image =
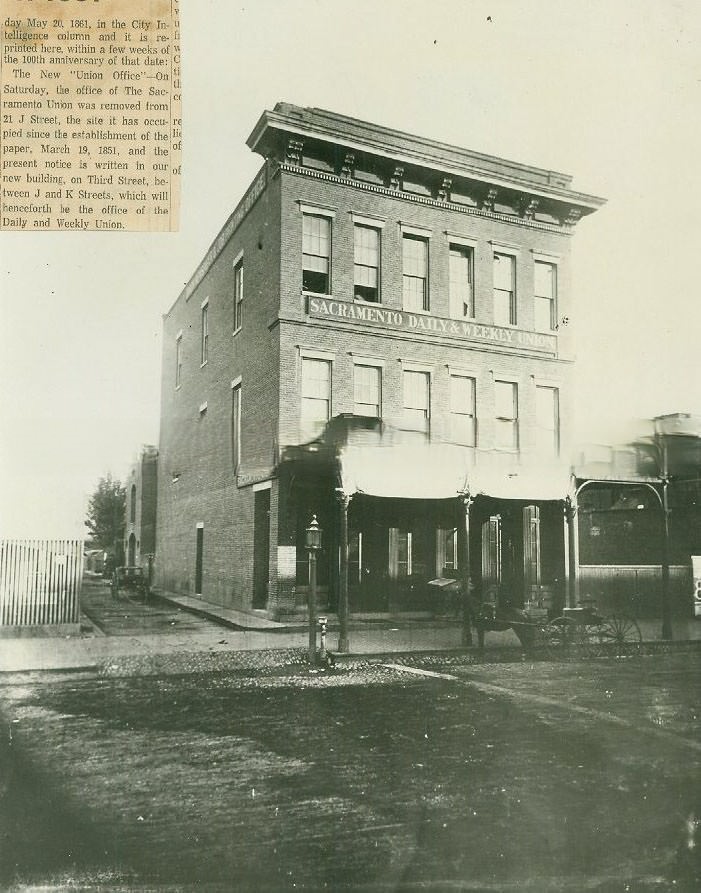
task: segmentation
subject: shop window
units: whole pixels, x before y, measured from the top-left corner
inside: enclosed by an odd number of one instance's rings
[[[473,304],[473,250],[467,246],[455,245],[450,245],[449,254],[449,310],[451,318],[458,319],[470,318],[474,315]]]
[[[381,368],[373,366],[357,364],[354,368],[354,414],[362,416],[381,417]]]
[[[476,446],[475,395],[475,380],[471,377],[459,375],[450,375],[450,407],[451,441],[472,447]]]
[[[556,327],[557,268],[554,264],[540,261],[536,261],[534,265],[534,287],[535,301],[534,314],[536,331],[545,332],[553,331]]]
[[[354,229],[354,298],[370,302],[380,302],[379,278],[380,260],[380,233],[378,229],[360,224],[355,224]]]
[[[331,361],[322,359],[303,357],[302,363],[301,416],[302,438],[311,440],[319,436],[323,431],[330,417],[331,405]]]
[[[409,577],[413,573],[412,558],[413,535],[411,531],[392,527],[389,530],[389,573],[391,579],[403,579]]]
[[[303,218],[303,279],[302,286],[304,291],[322,294],[330,294],[331,220],[324,216],[304,213]]]
[[[495,514],[481,524],[482,580],[484,586],[497,584],[501,581],[502,571],[502,541],[501,516]]]
[[[402,240],[403,246],[403,308],[408,311],[428,311],[429,307],[428,280],[428,239],[405,233]]]
[[[456,576],[459,568],[458,547],[458,528],[439,528],[437,531],[436,554],[437,558],[436,565],[436,572],[438,576],[442,576],[447,572],[454,572]]]
[[[523,537],[523,558],[524,582],[527,588],[541,585],[541,562],[540,511],[539,506],[533,505],[523,506],[522,515]]]
[[[495,445],[498,449],[517,450],[519,445],[518,426],[518,401],[517,386],[514,382],[502,381],[495,381]]]
[[[493,259],[494,316],[495,324],[505,326],[516,324],[515,266],[515,258],[510,255],[495,252]]]

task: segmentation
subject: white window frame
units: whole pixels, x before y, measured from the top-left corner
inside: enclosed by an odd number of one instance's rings
[[[431,421],[433,378],[433,371],[434,367],[426,364],[409,362],[402,362],[402,413],[401,430],[412,431],[425,434],[426,440],[430,439]],[[406,407],[406,373],[415,373],[424,375],[427,385],[427,409],[422,410],[425,414],[425,422],[423,426],[419,427],[415,424],[410,423],[406,413],[410,411],[418,411],[419,408]]]
[[[243,316],[244,284],[244,252],[240,251],[233,261],[234,286],[233,293],[234,315],[233,324],[233,334],[235,335],[242,330]]]
[[[235,473],[237,473],[241,465],[241,431],[242,409],[242,377],[240,376],[231,382],[232,401],[231,406],[231,433],[232,465]]]
[[[546,333],[551,333],[557,330],[558,310],[558,298],[559,272],[557,259],[552,257],[541,255],[534,255],[533,260],[534,306],[534,327],[535,331]],[[552,269],[552,294],[549,296],[543,295],[539,295],[536,290],[537,277],[536,272],[538,265],[547,266]],[[549,311],[550,320],[548,327],[540,327],[538,324],[538,314],[537,309],[539,301],[545,301],[548,301],[550,306]]]
[[[535,385],[535,410],[534,414],[536,434],[536,452],[542,456],[559,456],[561,444],[561,421],[560,402],[561,390],[555,383],[537,381]],[[553,424],[543,425],[539,412],[538,393],[548,391],[552,394],[552,402],[549,408],[552,412],[552,417],[547,420]],[[550,442],[546,448],[544,443],[546,432],[550,435]]]
[[[327,407],[326,421],[319,431],[313,433],[312,439],[314,439],[321,433],[332,416],[333,381],[335,355],[328,352],[309,349],[301,349],[300,354],[299,393],[300,407],[299,423],[300,427],[300,436],[306,438],[311,431],[311,419],[305,419],[304,411],[305,399],[317,399],[304,397],[304,367],[305,361],[313,361],[326,363],[328,367],[328,395],[326,399]]]
[[[332,261],[333,239],[333,224],[336,214],[336,210],[320,206],[301,203],[299,205],[302,217],[302,222],[301,236],[302,240],[301,249],[302,283],[302,294],[318,294],[328,296],[332,294]],[[304,288],[304,274],[306,269],[304,261],[304,237],[305,219],[310,217],[326,219],[328,226],[328,249],[326,278],[327,276],[327,291],[319,292]],[[313,255],[308,256],[324,257],[324,255]],[[321,272],[311,270],[309,272]]]
[[[415,313],[430,313],[430,246],[432,231],[426,228],[400,223],[402,256],[402,306],[405,311]],[[425,273],[423,277],[407,274],[404,253],[406,241],[414,241],[422,243],[425,247]],[[413,308],[406,305],[405,283],[407,279],[416,280],[423,279],[424,285],[421,308]]]
[[[475,293],[474,281],[475,261],[475,251],[474,246],[462,240],[449,237],[448,247],[449,257],[449,268],[448,272],[449,284],[449,316],[453,319],[474,319],[475,315],[474,297]],[[467,307],[468,313],[458,312],[457,307],[457,298],[453,289],[454,281],[452,275],[451,260],[456,248],[467,253],[469,298]],[[464,299],[461,303],[464,307]]]
[[[176,335],[175,344],[175,388],[180,389],[182,382],[182,372],[183,364],[182,360],[183,332],[181,331]]]
[[[372,416],[382,418],[382,402],[383,366],[375,362],[365,361],[354,359],[353,368],[353,410],[355,415],[367,415],[367,413],[359,412],[359,407],[377,405],[377,414]],[[377,404],[364,403],[357,401],[357,369],[372,369],[376,372],[377,380]]]
[[[514,251],[504,249],[499,246],[493,245],[492,274],[494,324],[504,328],[515,327],[518,321],[517,300],[517,255]],[[497,288],[495,273],[497,258],[509,259],[511,268],[511,290]],[[509,321],[505,322],[497,318],[496,310],[497,308],[497,295],[503,296],[505,294],[509,294]]]
[[[495,449],[499,451],[512,452],[518,452],[520,448],[520,405],[519,382],[510,376],[499,375],[495,375],[494,382],[494,417],[496,425],[495,432]],[[512,409],[513,415],[508,417],[498,415],[497,401],[496,396],[498,384],[506,384],[510,385],[512,390],[513,404]],[[498,431],[500,422],[509,421],[513,427],[513,438],[511,446],[502,445],[499,441]]]
[[[452,442],[473,448],[477,447],[477,412],[476,408],[477,398],[477,383],[475,375],[465,372],[454,370],[449,370],[449,409],[451,424],[451,428],[450,433]],[[454,407],[453,398],[453,381],[456,379],[464,379],[471,382],[472,392],[472,401],[471,412],[466,413],[457,411]],[[469,417],[472,421],[472,442],[468,443],[458,438],[453,424],[463,417]]]
[[[201,349],[201,367],[205,366],[208,361],[209,319],[208,321],[209,298],[206,298],[201,304],[201,341],[200,345]]]
[[[362,222],[354,218],[353,223],[354,267],[353,287],[354,291],[354,300],[360,301],[366,303],[378,304],[382,302],[381,285],[381,265],[382,247],[381,228],[373,224]],[[377,261],[374,267],[370,264],[359,263],[358,259],[356,237],[357,233],[362,230],[374,232],[377,240]],[[356,294],[357,287],[369,287],[358,282],[358,268],[375,271],[375,281],[376,279],[375,292],[376,296],[374,300],[365,298],[361,295]]]

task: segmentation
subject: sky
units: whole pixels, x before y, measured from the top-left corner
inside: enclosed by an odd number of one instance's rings
[[[183,111],[183,171],[180,230],[176,233],[0,233],[0,536],[83,536],[87,502],[100,477],[109,473],[123,480],[142,443],[158,443],[162,320],[262,163],[244,144],[262,111],[281,101],[319,107],[478,151],[572,174],[575,189],[607,198],[606,206],[577,225],[572,243],[577,353],[576,432],[582,442],[613,437],[623,421],[670,412],[701,412],[698,366],[701,304],[690,274],[701,239],[701,120],[701,4],[696,0],[495,0],[352,0],[257,0],[245,6],[218,0],[181,0]]]

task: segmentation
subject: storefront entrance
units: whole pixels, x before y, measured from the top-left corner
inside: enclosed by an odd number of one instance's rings
[[[437,578],[464,580],[464,508],[460,499],[434,500],[388,499],[355,495],[349,510],[349,600],[351,613],[441,613],[440,590],[428,584]],[[486,596],[498,598],[502,604],[520,607],[531,600],[564,600],[564,533],[561,503],[530,504],[480,497],[475,500],[470,511],[469,575]]]
[[[436,589],[429,586],[429,581],[447,573],[457,577],[457,534],[459,519],[457,500],[403,500],[355,496],[349,512],[349,560],[348,564],[350,609],[352,613],[389,612],[436,612]]]

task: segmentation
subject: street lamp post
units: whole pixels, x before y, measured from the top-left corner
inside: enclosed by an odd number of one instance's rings
[[[308,650],[309,662],[311,666],[316,665],[316,646],[317,624],[316,610],[317,580],[317,554],[321,547],[321,530],[317,521],[316,515],[314,515],[310,524],[306,529],[306,548],[309,554],[309,590],[308,601],[309,623],[309,637]]]

